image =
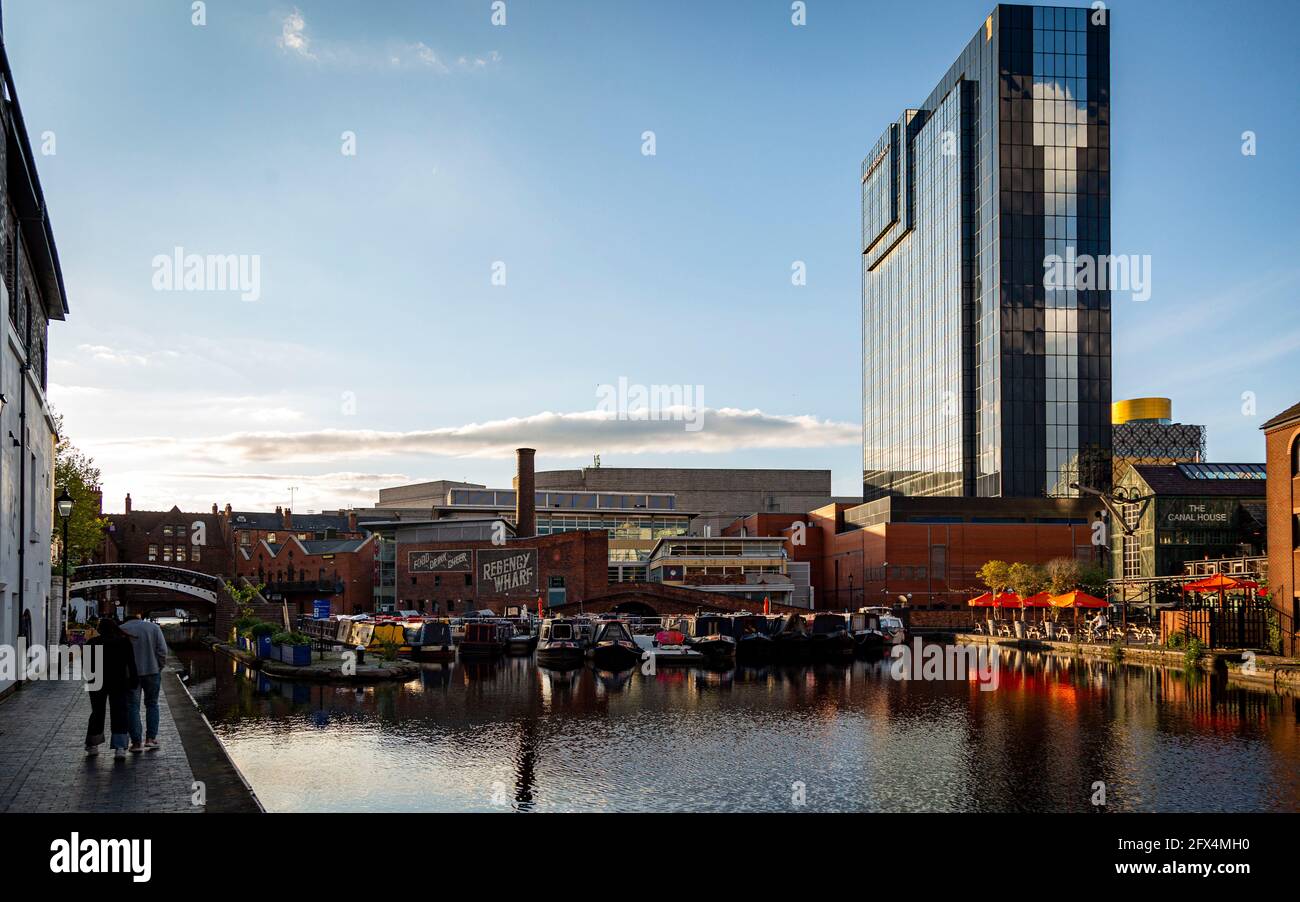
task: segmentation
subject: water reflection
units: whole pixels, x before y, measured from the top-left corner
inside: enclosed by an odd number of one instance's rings
[[[190,653],[191,689],[262,800],[271,810],[370,811],[792,810],[793,783],[804,783],[808,809],[835,811],[1087,811],[1095,782],[1105,781],[1108,810],[1300,810],[1300,705],[1292,698],[1228,687],[1210,676],[998,648],[997,691],[982,691],[974,673],[965,681],[899,681],[890,676],[888,661],[740,668],[733,671],[662,669],[657,673],[541,670],[529,659],[428,665],[408,683],[356,687],[275,681],[208,652]]]

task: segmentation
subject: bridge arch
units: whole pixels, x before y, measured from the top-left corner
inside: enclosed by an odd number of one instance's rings
[[[139,586],[169,590],[192,596],[217,604],[226,593],[223,581],[218,577],[181,568],[144,564],[91,564],[75,568],[70,577],[69,592],[97,588],[127,586]]]

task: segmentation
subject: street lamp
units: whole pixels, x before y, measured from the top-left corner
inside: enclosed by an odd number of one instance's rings
[[[65,485],[56,499],[56,510],[62,522],[61,570],[63,591],[62,612],[63,631],[66,636],[69,613],[68,557],[69,553],[69,522],[74,508],[74,500]]]

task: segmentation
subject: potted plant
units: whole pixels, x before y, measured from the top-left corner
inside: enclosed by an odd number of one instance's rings
[[[250,627],[250,641],[252,646],[251,650],[260,658],[270,658],[272,654],[272,637],[276,630],[275,625],[265,622],[259,622]]]
[[[275,650],[274,655],[281,662],[295,666],[305,666],[310,664],[311,657],[310,638],[297,632],[281,631],[276,633],[270,638]]]

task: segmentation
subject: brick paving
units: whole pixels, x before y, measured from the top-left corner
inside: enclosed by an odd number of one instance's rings
[[[84,752],[84,739],[91,704],[81,682],[69,680],[32,682],[0,703],[0,812],[156,812],[201,813],[205,808],[191,804],[193,774],[169,704],[189,704],[187,699],[168,699],[166,678],[160,702],[160,751],[128,755],[124,761],[115,761],[106,739],[98,756],[88,758]]]

